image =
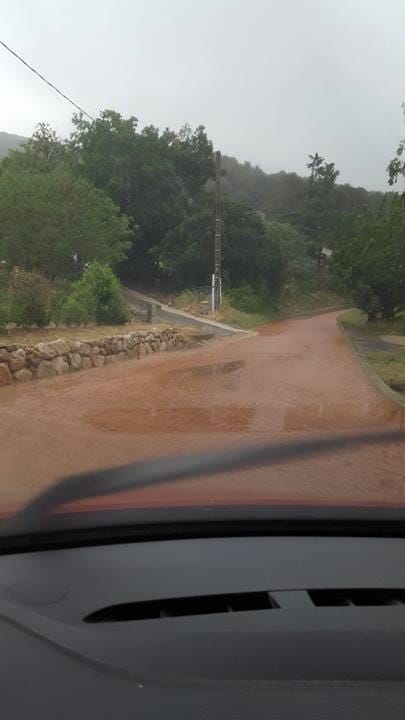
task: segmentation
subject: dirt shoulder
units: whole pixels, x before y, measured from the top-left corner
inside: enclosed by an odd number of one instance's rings
[[[126,334],[138,330],[146,330],[151,326],[140,321],[134,321],[126,324],[117,326],[101,325],[66,327],[62,326],[37,329],[32,328],[28,329],[18,328],[13,328],[0,333],[0,345],[10,345],[14,344],[25,345],[35,345],[41,342],[49,342],[59,339],[74,340],[97,339],[104,336],[109,336],[117,334]],[[166,327],[167,324],[159,324],[159,328]]]
[[[377,323],[373,325],[365,325],[359,311],[351,310],[338,318],[338,323],[355,353],[359,359],[367,376],[385,396],[402,406],[405,406],[405,337],[398,334],[399,329],[395,324],[392,328],[388,323]]]
[[[49,342],[60,339],[67,340],[96,340],[101,337],[116,335],[123,335],[138,331],[149,331],[152,327],[162,331],[171,325],[167,322],[159,322],[151,324],[135,320],[123,325],[98,325],[74,327],[49,327],[41,329],[27,329],[19,328],[11,329],[5,332],[0,332],[0,346],[15,345],[35,345],[41,342]],[[183,325],[182,332],[191,337],[197,339],[208,339],[208,333],[204,334],[194,327]]]

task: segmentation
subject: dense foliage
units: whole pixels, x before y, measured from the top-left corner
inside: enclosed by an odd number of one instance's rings
[[[318,153],[309,155],[308,164],[309,176],[305,178],[293,173],[282,172],[267,174],[258,167],[254,167],[249,163],[240,163],[234,158],[224,157],[225,172],[224,187],[236,200],[245,202],[260,212],[270,221],[278,221],[279,231],[283,228],[294,227],[300,238],[300,251],[295,253],[294,272],[288,276],[283,279],[283,283],[291,281],[291,276],[307,278],[310,271],[310,258],[314,261],[318,272],[324,260],[324,250],[333,251],[338,238],[342,219],[349,214],[355,216],[359,221],[370,212],[378,210],[384,197],[382,193],[368,191],[363,188],[355,188],[347,184],[337,185],[339,173],[334,164],[326,161]]]
[[[252,165],[248,162],[241,163],[233,157],[223,156],[223,166],[226,173],[223,184],[226,191],[236,200],[243,202],[264,213],[268,219],[287,221],[293,224],[301,224],[302,217],[306,210],[312,172],[309,177],[302,177],[293,172],[282,171],[269,174],[264,172],[260,167]],[[354,187],[348,184],[335,184],[333,191],[335,209],[339,213],[347,213],[351,212],[362,213],[368,209],[374,210],[378,208],[384,195],[380,192],[369,191],[360,187]]]
[[[38,270],[50,278],[60,277],[73,278],[78,277],[88,262],[96,258],[113,266],[124,259],[126,250],[130,247],[128,221],[110,199],[81,177],[77,177],[66,167],[58,167],[47,172],[36,172],[6,166],[0,173],[0,257],[11,267],[19,265],[29,270]]]
[[[335,227],[332,269],[353,298],[353,302],[366,313],[369,321],[380,319],[391,320],[405,311],[405,195],[391,192],[386,194],[383,201],[378,208],[373,208],[364,214],[357,213],[341,214]],[[405,140],[401,140],[394,158],[387,167],[389,184],[393,186],[401,179],[405,177]]]
[[[120,260],[119,271],[122,277],[147,284],[158,278],[180,289],[209,283],[212,270],[212,208],[213,148],[202,125],[194,130],[185,125],[178,134],[167,129],[162,133],[152,126],[139,130],[136,117],[125,119],[115,111],[104,111],[95,122],[76,115],[73,119],[75,129],[70,139],[61,140],[43,123],[22,150],[12,152],[3,162],[0,174],[0,191],[4,189],[0,203],[0,218],[4,218],[0,231],[0,254],[12,266],[17,263],[28,269],[40,269],[47,277],[75,279],[89,263],[95,259],[114,267]],[[300,276],[309,271],[311,263],[302,232],[287,222],[268,222],[252,206],[227,195],[225,178],[222,204],[223,230],[224,284],[229,287],[248,285],[265,295],[274,294],[293,275]],[[73,313],[79,319],[80,312],[72,298]]]
[[[342,219],[339,230],[339,237],[333,257],[333,268],[351,294],[355,304],[367,313],[369,320],[375,320],[379,317],[389,319],[405,309],[405,201],[403,196],[397,195],[387,199],[378,213],[370,213],[364,219],[353,216]]]
[[[148,126],[140,130],[136,117],[123,118],[119,113],[105,109],[94,122],[76,114],[73,118],[74,130],[70,137],[61,140],[47,124],[40,124],[33,136],[21,147],[12,151],[0,164],[0,258],[10,271],[15,266],[44,283],[52,282],[51,298],[42,319],[26,321],[42,324],[49,315],[57,322],[79,323],[96,322],[124,322],[126,314],[114,268],[122,279],[148,287],[158,279],[162,287],[178,290],[210,284],[213,260],[213,147],[202,125],[193,130],[186,124],[179,132]],[[390,306],[398,308],[397,289],[384,292],[369,280],[373,272],[370,263],[360,261],[372,223],[374,242],[381,244],[389,231],[392,253],[398,212],[392,204],[379,214],[382,194],[337,184],[339,171],[316,153],[309,157],[307,179],[292,173],[267,174],[248,163],[241,164],[233,158],[224,158],[224,176],[222,180],[222,240],[224,288],[241,309],[255,308],[278,297],[287,288],[310,287],[313,278],[323,270],[325,247],[333,251],[336,278],[351,292],[379,298],[380,312],[389,312],[389,294],[396,295]],[[0,300],[0,317],[18,315],[17,304],[4,295]],[[360,267],[367,267],[367,288],[355,281]]]
[[[12,323],[19,327],[44,327],[51,323],[58,325],[62,324],[73,325],[104,324],[109,325],[126,323],[129,319],[129,313],[125,303],[119,281],[108,265],[94,261],[88,265],[78,280],[73,283],[62,281],[52,281],[36,270],[26,270],[21,267],[14,267],[7,277],[3,277],[0,286],[0,327],[4,328],[7,324]]]
[[[14,323],[18,326],[25,327],[35,326],[40,327],[44,327],[51,321],[51,307],[53,290],[50,281],[36,271],[28,271],[16,266],[11,273],[8,296],[7,300],[4,298],[8,310],[7,321]]]
[[[131,219],[136,233],[134,245],[126,263],[121,269],[123,274],[149,283],[157,274],[157,250],[164,236],[181,222],[189,207],[198,197],[207,181],[213,174],[212,146],[202,126],[193,131],[187,125],[177,134],[167,130],[161,134],[156,127],[150,126],[139,132],[136,118],[123,119],[117,112],[104,111],[94,123],[79,116],[74,117],[75,131],[70,144],[77,171],[99,188],[107,193],[112,199]]]
[[[277,270],[279,259],[267,239],[265,223],[251,208],[224,197],[222,203],[222,221],[223,227],[222,240],[223,254],[226,259],[224,267],[224,281],[235,287],[244,281],[258,283],[264,277],[271,283],[271,277]],[[159,265],[164,273],[173,277],[180,288],[184,277],[189,278],[189,285],[193,286],[209,284],[212,269],[212,198],[208,192],[197,206],[193,206],[180,223],[166,235],[160,246],[159,253]]]

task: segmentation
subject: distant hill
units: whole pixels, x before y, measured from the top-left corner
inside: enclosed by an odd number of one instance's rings
[[[28,139],[26,137],[8,133],[6,132],[0,132],[0,158],[6,156],[9,151],[16,149],[23,143]]]

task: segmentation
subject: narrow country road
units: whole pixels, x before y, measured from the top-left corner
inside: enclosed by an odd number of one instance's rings
[[[213,341],[196,349],[153,356],[86,372],[0,389],[0,436],[1,468],[0,501],[5,504],[24,499],[61,476],[86,469],[130,462],[141,458],[285,437],[403,424],[403,411],[381,396],[369,382],[336,325],[337,312],[310,318],[286,321],[261,327],[257,336],[247,338],[233,337]],[[231,491],[235,499],[248,493],[280,501],[287,499],[309,502],[405,502],[404,464],[405,452],[403,446],[391,445],[346,452],[277,468],[241,472],[236,475],[189,483],[184,491],[214,500]]]

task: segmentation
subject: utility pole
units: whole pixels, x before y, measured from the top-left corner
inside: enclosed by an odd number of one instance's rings
[[[215,181],[214,204],[214,272],[212,276],[212,309],[214,313],[219,310],[221,303],[221,294],[222,290],[221,285],[221,203],[221,153],[217,150],[215,157]]]

